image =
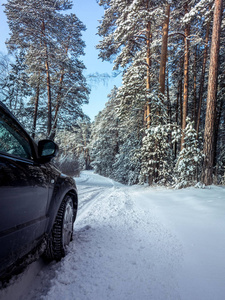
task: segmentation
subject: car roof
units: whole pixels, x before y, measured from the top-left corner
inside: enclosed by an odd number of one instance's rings
[[[10,110],[1,100],[0,103],[0,107],[3,108],[4,111],[9,114],[11,118],[12,118],[21,126],[23,130],[25,130],[28,135],[29,135],[22,124],[20,122],[17,118]]]

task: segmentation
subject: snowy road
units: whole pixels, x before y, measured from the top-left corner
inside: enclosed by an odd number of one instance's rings
[[[177,299],[186,300],[225,300],[225,222],[224,218],[225,204],[225,189],[220,187],[202,190],[192,188],[178,191],[137,186],[129,187],[118,184],[111,180],[89,172],[83,172],[81,177],[76,180],[79,192],[79,212],[75,225],[74,240],[70,245],[68,255],[59,263],[53,263],[42,268],[30,286],[28,294],[23,295],[22,299],[69,300],[158,300]]]

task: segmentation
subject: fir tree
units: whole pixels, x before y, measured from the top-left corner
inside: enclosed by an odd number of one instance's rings
[[[199,175],[201,168],[203,156],[202,152],[199,147],[197,139],[197,134],[194,128],[194,122],[191,122],[190,119],[185,120],[187,123],[184,134],[184,141],[183,148],[180,153],[175,167],[175,183],[176,181],[175,188],[181,188],[186,187],[197,183]]]
[[[172,126],[168,124],[169,125],[158,125],[152,126],[146,129],[145,134],[142,141],[141,156],[142,161],[141,165],[140,182],[145,183],[146,182],[151,185],[152,183],[165,184],[171,184],[172,180],[173,169],[174,163],[174,157],[172,149],[171,135],[175,134],[173,131],[178,129]]]

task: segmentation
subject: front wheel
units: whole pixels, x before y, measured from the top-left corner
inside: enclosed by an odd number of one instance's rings
[[[50,260],[55,260],[59,261],[61,258],[65,256],[67,247],[70,242],[72,239],[73,234],[74,212],[74,206],[72,198],[68,195],[67,195],[62,202],[56,217],[55,223],[54,223],[50,238],[49,237],[47,248],[45,252],[45,257]]]

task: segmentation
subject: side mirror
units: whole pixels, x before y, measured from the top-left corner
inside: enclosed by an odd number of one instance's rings
[[[42,140],[38,142],[38,155],[42,162],[48,162],[54,157],[55,157],[58,151],[58,147],[53,141],[49,140]]]

